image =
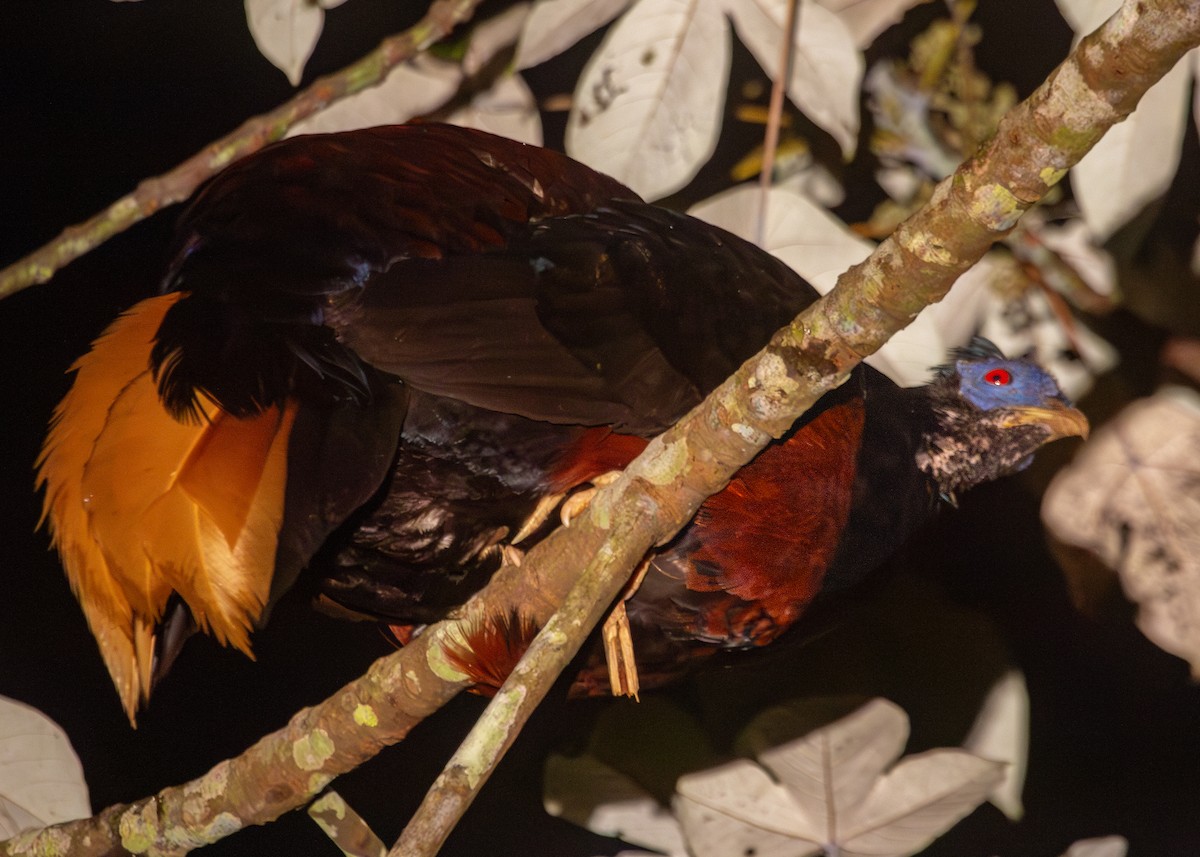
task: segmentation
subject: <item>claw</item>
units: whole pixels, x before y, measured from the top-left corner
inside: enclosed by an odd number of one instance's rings
[[[541,497],[534,509],[511,540],[510,544],[518,544],[538,529],[545,521],[562,500],[565,495],[561,493],[548,494]]]
[[[597,489],[593,487],[578,491],[570,496],[562,505],[559,514],[561,524],[565,527],[569,527],[572,519],[584,512],[589,505]]]
[[[576,492],[564,501],[560,510],[560,521],[564,527],[569,527],[571,520],[584,512],[590,504],[597,490],[613,483],[622,475],[623,471],[615,470],[598,475],[590,481],[591,487]]]

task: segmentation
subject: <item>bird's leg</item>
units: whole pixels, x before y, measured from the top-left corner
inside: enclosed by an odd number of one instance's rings
[[[561,505],[560,514],[561,524],[569,527],[571,519],[578,516],[589,504],[597,489],[609,485],[621,475],[622,471],[614,470],[600,474],[587,482],[591,487],[574,492],[564,501],[565,493],[555,493],[542,496],[533,510],[510,541],[513,545],[518,544],[539,529],[553,511]]]
[[[640,682],[635,661],[631,631],[628,620],[625,602],[635,594],[646,574],[649,567],[649,559],[645,559],[640,565],[626,586],[620,599],[603,624],[602,636],[612,695],[632,696],[637,701],[640,688]]]
[[[576,492],[566,499],[560,510],[560,519],[563,526],[570,526],[571,520],[583,512],[589,505],[597,490],[613,483],[622,475],[623,470],[613,470],[600,474],[589,481],[591,487]]]

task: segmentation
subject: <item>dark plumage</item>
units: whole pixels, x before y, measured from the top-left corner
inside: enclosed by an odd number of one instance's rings
[[[290,139],[233,166],[204,189],[182,217],[162,297],[142,303],[113,327],[79,363],[75,386],[59,408],[39,466],[54,537],[130,716],[150,688],[156,627],[173,592],[179,592],[201,627],[242,648],[275,599],[310,565],[324,595],[344,608],[402,625],[437,620],[484,584],[519,531],[525,549],[555,525],[537,519],[548,502],[627,462],[817,297],[811,287],[773,256],[704,222],[643,203],[621,185],[555,153],[453,127],[422,125]],[[981,340],[942,369],[929,387],[902,390],[868,367],[859,369],[707,503],[673,542],[651,555],[644,583],[627,605],[638,654],[651,676],[668,676],[694,653],[767,644],[793,623],[818,594],[852,585],[895,549],[945,497],[1018,467],[1047,439],[1084,432],[1086,423],[1035,364],[1009,360]],[[99,474],[93,464],[99,454],[120,457],[124,481]]]

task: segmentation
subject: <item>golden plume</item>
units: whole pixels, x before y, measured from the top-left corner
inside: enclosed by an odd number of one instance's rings
[[[176,293],[143,301],[115,321],[71,368],[76,374],[73,386],[54,412],[49,433],[37,463],[39,486],[45,486],[43,515],[131,723],[151,690],[157,627],[172,591],[178,592],[202,628],[251,656],[249,633],[267,602],[284,502],[288,436],[297,406],[272,407],[249,419],[236,419],[202,396],[203,419],[191,424],[178,422],[162,407],[148,361],[154,337],[165,312],[181,295]]]

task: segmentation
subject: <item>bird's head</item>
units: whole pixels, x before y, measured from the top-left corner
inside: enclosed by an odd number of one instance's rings
[[[1045,443],[1069,436],[1087,437],[1089,427],[1086,417],[1071,404],[1052,377],[1041,367],[1028,359],[1009,359],[990,341],[977,337],[966,347],[955,351],[948,363],[940,367],[927,390],[934,417],[917,464],[936,481],[943,495],[952,498],[957,492],[1027,467],[1034,452]]]

